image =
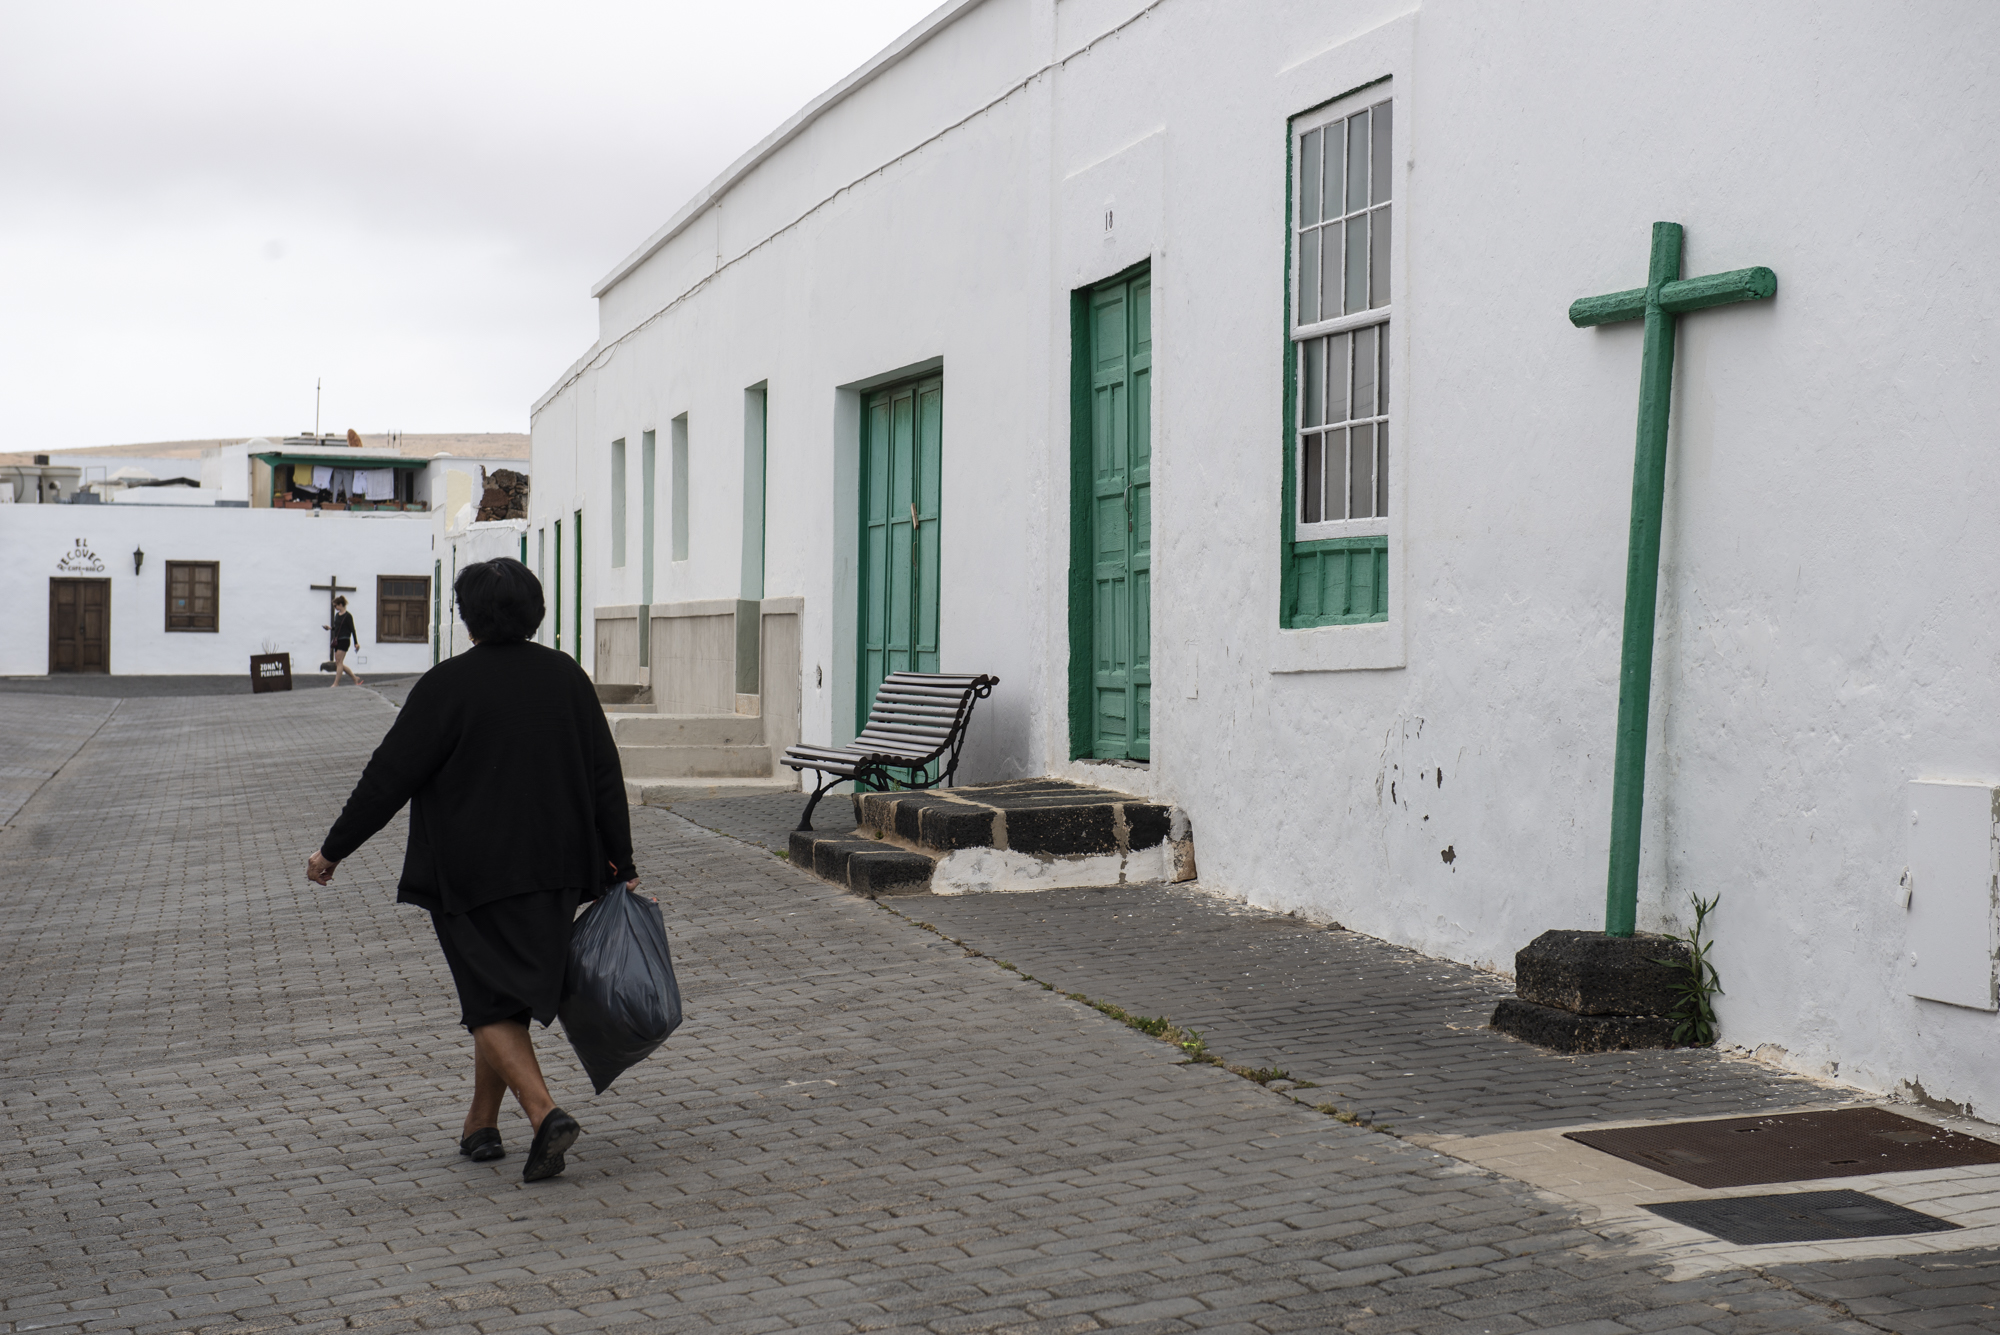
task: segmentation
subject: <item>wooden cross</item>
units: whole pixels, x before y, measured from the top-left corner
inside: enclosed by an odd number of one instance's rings
[[[1643,319],[1644,335],[1624,616],[1605,933],[1615,937],[1631,937],[1635,928],[1644,777],[1676,320],[1681,314],[1720,305],[1772,297],[1778,282],[1769,268],[1755,267],[1689,279],[1680,279],[1684,231],[1679,223],[1654,223],[1647,287],[1576,300],[1568,311],[1576,328]]]
[[[327,624],[329,631],[329,658],[333,641],[332,627],[334,626],[337,610],[334,605],[334,600],[340,593],[357,591],[354,586],[342,586],[338,584],[338,575],[331,575],[327,585],[314,585],[308,586],[315,591],[327,591],[329,595],[329,620]]]

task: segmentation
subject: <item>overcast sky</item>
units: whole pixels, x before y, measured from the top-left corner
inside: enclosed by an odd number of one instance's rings
[[[654,3],[272,3],[96,3],[91,0],[0,0],[0,451],[301,431],[312,427],[315,378],[325,377],[325,430],[526,431],[529,406],[594,339],[596,313],[587,289],[745,149],[924,15],[938,0],[658,0]]]

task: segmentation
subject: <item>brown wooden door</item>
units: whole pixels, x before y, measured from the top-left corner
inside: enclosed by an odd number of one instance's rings
[[[51,578],[50,585],[49,673],[108,673],[110,580]]]

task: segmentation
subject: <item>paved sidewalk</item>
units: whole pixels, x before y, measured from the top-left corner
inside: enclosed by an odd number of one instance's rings
[[[1516,1332],[1985,1330],[1993,1257],[1665,1280],[1652,1256],[1527,1187],[1393,1137],[1345,1125],[1130,1030],[879,908],[809,879],[769,852],[660,811],[634,810],[640,869],[666,905],[688,1005],[688,1024],[661,1055],[594,1099],[556,1031],[542,1042],[553,1085],[587,1128],[563,1179],[525,1187],[518,1178],[526,1124],[508,1114],[509,1160],[474,1166],[453,1151],[470,1065],[444,968],[421,916],[390,903],[403,819],[347,862],[330,890],[305,887],[301,868],[393,711],[369,691],[314,696],[126,701],[0,833],[0,888],[13,930],[0,939],[0,1163],[0,1331],[598,1330],[625,1323],[666,1331],[1191,1331]]]
[[[171,698],[254,694],[247,671],[242,673],[197,675],[175,674],[116,675],[83,673],[0,678],[0,696],[19,695],[60,696],[109,699]],[[294,670],[294,693],[333,688],[333,675]],[[421,674],[363,675],[369,685],[406,686]],[[343,688],[353,684],[343,680]]]
[[[117,708],[115,700],[9,698],[0,694],[0,754],[0,826],[7,824],[33,795],[74,756],[77,751]]]

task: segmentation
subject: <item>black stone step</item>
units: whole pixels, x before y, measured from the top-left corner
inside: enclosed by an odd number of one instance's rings
[[[1524,1001],[1585,1016],[1667,1016],[1681,996],[1675,989],[1683,974],[1673,963],[1688,959],[1688,946],[1678,939],[1648,934],[1620,938],[1593,931],[1550,930],[1540,935],[1516,954],[1516,994]]]
[[[796,830],[790,836],[789,857],[793,864],[825,880],[866,896],[928,893],[935,861],[927,855],[858,835],[843,836]]]
[[[860,830],[896,839],[937,854],[985,846],[1044,856],[1113,855],[1153,848],[1169,838],[1172,808],[1119,792],[1058,780],[1039,779],[975,785],[946,790],[862,793],[854,799]]]
[[[1577,1054],[1676,1047],[1672,1038],[1673,1020],[1664,1017],[1641,1015],[1585,1015],[1512,997],[1500,1000],[1492,1019],[1492,1027],[1522,1040],[1562,1053]]]

